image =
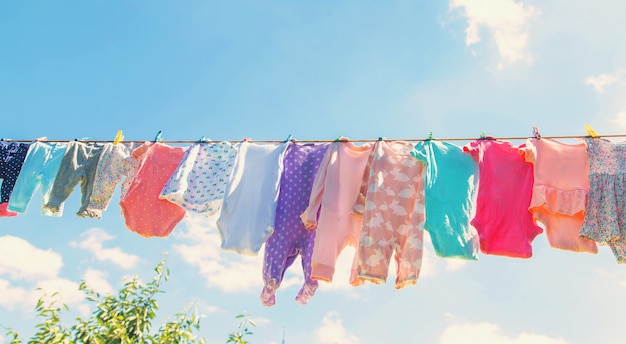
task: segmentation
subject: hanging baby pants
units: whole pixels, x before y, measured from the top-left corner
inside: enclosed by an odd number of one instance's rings
[[[87,216],[95,218],[101,218],[103,210],[106,210],[117,185],[122,182],[120,193],[120,199],[124,198],[133,180],[139,166],[139,161],[132,156],[132,151],[136,148],[137,144],[133,143],[121,143],[115,144],[111,143],[107,143],[104,147],[99,160],[96,171],[94,185],[86,212]]]
[[[8,211],[7,207],[13,190],[29,148],[30,144],[26,143],[0,141],[0,179],[2,179],[2,184],[0,190],[0,217],[7,217],[16,216],[17,213]]]
[[[83,217],[87,216],[87,208],[93,187],[97,165],[104,145],[93,143],[85,143],[77,141],[70,141],[61,162],[52,188],[49,201],[43,206],[53,213],[61,213],[62,206],[78,183],[81,183],[81,205],[76,215]]]
[[[369,144],[357,146],[350,142],[332,142],[326,153],[313,183],[309,205],[300,217],[308,230],[316,229],[316,237],[311,262],[311,278],[331,282],[335,271],[335,266],[337,259],[344,248],[349,245],[356,248],[361,232],[362,216],[353,212],[353,208],[358,197],[365,168],[373,145]],[[349,282],[354,285],[359,285],[364,282],[357,277],[355,253],[350,274]]]
[[[386,282],[390,260],[394,251],[397,268],[395,287],[399,289],[405,286],[416,283],[421,269],[423,252],[424,200],[424,183],[423,176],[424,164],[412,156],[413,145],[407,142],[395,142],[377,141],[369,159],[369,165],[364,174],[361,196],[364,201],[363,226],[357,251],[358,262],[357,271],[359,278],[378,284]]]
[[[306,208],[309,202],[312,183],[329,144],[297,144],[291,143],[286,151],[284,160],[277,206],[274,232],[267,241],[265,247],[263,273],[264,286],[261,296],[262,305],[270,306],[275,304],[275,294],[281,283],[286,270],[300,254],[305,281],[296,298],[297,303],[304,304],[313,296],[318,286],[318,281],[311,279],[311,260],[315,239],[315,231],[307,231],[299,216]]]
[[[53,184],[64,154],[68,145],[67,143],[61,143],[41,142],[39,141],[32,144],[28,152],[9,201],[8,210],[20,213],[26,213],[27,207],[37,188],[41,185],[42,202],[41,207],[41,214],[48,216],[61,216],[62,212],[62,204],[58,212],[54,213],[42,206],[49,201]]]

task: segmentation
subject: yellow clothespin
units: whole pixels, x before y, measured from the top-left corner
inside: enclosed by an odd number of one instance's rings
[[[117,144],[124,139],[123,131],[122,130],[118,130],[116,134],[115,138],[113,142],[113,144]]]
[[[587,135],[593,138],[595,138],[599,137],[598,133],[588,124],[587,125],[586,123],[585,128]]]

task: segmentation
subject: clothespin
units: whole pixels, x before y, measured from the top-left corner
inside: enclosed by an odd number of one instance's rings
[[[247,142],[251,141],[251,138],[243,138],[242,142],[243,140],[243,142]]]
[[[117,144],[124,139],[123,131],[122,130],[118,130],[114,139],[113,144]]]
[[[0,141],[12,141],[12,139],[8,138],[1,138]]]
[[[428,135],[428,138],[426,140],[428,141],[433,140],[433,133],[431,130]]]
[[[485,132],[481,132],[480,137],[478,138],[482,139],[486,139],[486,135]]]
[[[290,139],[291,141],[293,137],[292,134],[289,134],[285,140],[282,142],[286,142],[285,143],[290,141]]]
[[[77,138],[73,141],[75,141],[83,142],[88,140],[92,137],[83,137],[81,138]]]
[[[154,141],[155,142],[161,142],[163,140],[162,136],[162,132],[163,131],[159,130],[156,135]]]
[[[46,136],[42,136],[42,137],[35,138],[34,141],[47,141],[48,138]]]
[[[212,141],[211,140],[205,136],[203,136],[196,142],[200,143],[204,143]]]
[[[335,140],[335,142],[343,141],[345,140],[343,136],[344,135],[339,135]]]
[[[533,137],[537,139],[541,139],[541,135],[537,126],[533,126]]]
[[[378,141],[382,141],[386,139],[384,137],[380,137],[379,136]]]
[[[587,125],[586,123],[585,128],[587,135],[593,138],[595,138],[599,137],[598,133],[588,124]]]

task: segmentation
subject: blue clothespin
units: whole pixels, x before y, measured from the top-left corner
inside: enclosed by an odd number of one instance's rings
[[[203,143],[210,142],[211,140],[205,136],[202,136],[198,141],[199,143]]]
[[[426,140],[428,141],[433,140],[433,133],[431,130],[428,135],[428,138]]]
[[[162,132],[163,131],[159,130],[156,135],[154,141],[155,142],[161,142],[163,140],[162,136]]]
[[[378,141],[382,141],[386,139],[384,137],[380,137],[379,136]]]
[[[285,140],[282,142],[286,142],[285,143],[290,141],[291,139],[292,141],[292,136],[293,138],[292,134],[289,134]]]
[[[77,141],[81,142],[89,140],[92,137],[83,137],[81,138],[76,138],[75,141]]]

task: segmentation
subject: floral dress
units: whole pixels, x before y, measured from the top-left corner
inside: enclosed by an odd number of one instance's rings
[[[580,233],[582,237],[597,241],[600,245],[609,245],[619,264],[626,264],[626,142],[616,143],[601,138],[585,138],[590,163],[589,180],[590,186],[585,213],[585,219]]]

